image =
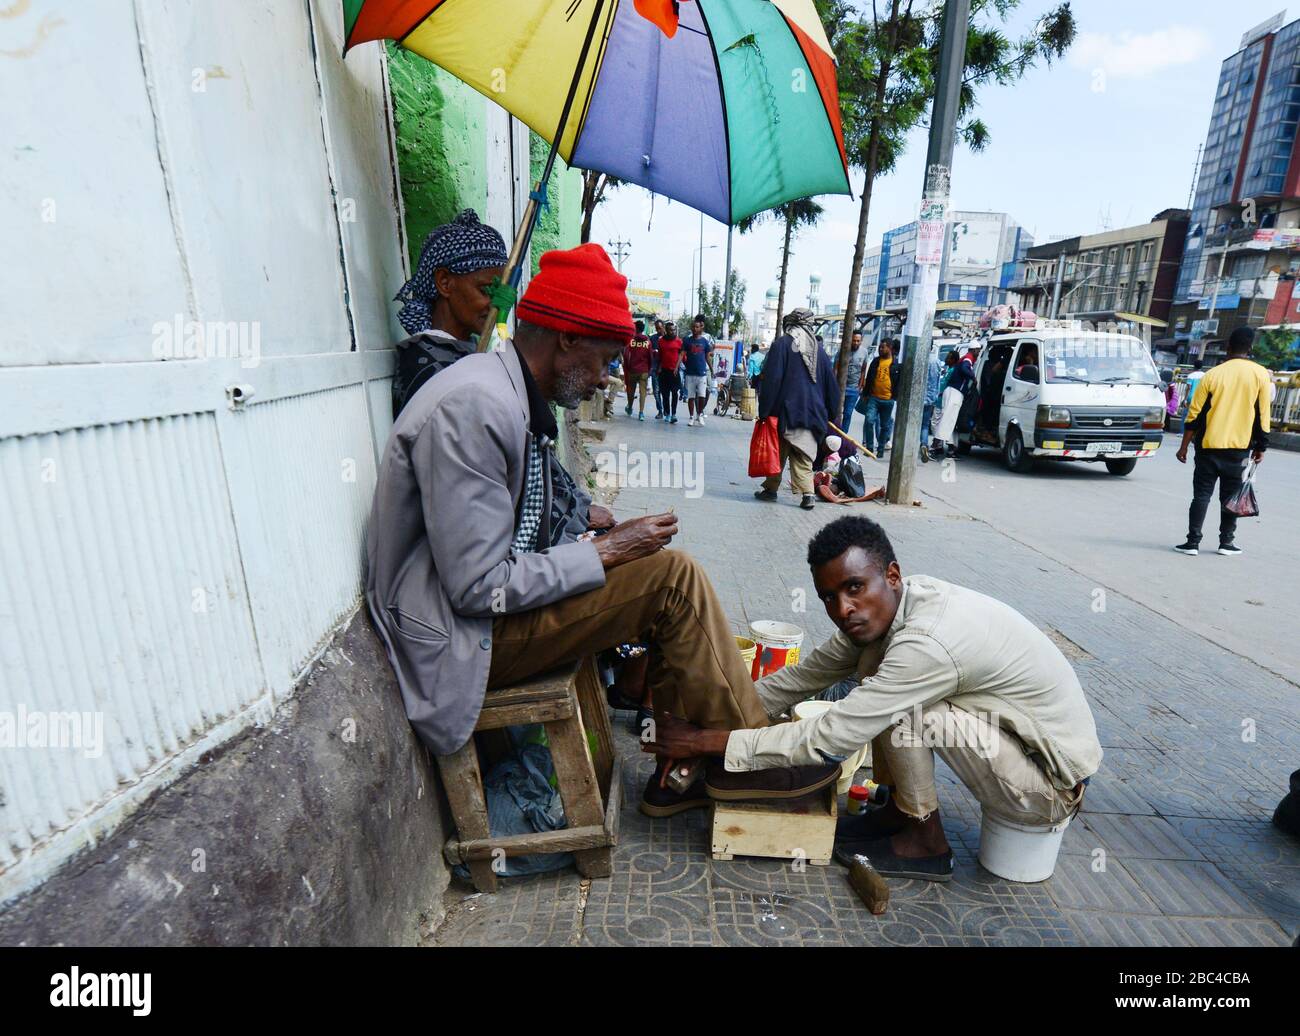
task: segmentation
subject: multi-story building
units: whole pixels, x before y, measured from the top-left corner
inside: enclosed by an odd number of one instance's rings
[[[1188,227],[1188,212],[1181,209],[1167,209],[1157,214],[1150,222],[1097,234],[1078,236],[1029,248],[1012,289],[1023,307],[1044,317],[1059,316],[1102,322],[1114,320],[1120,314],[1133,314],[1163,322],[1168,321]],[[1060,280],[1058,309],[1053,313],[1058,275]]]
[[[1202,156],[1172,312],[1172,345],[1184,356],[1222,357],[1227,336],[1238,326],[1285,322],[1296,318],[1292,295],[1300,259],[1300,151],[1297,147],[1297,127],[1300,123],[1300,19],[1284,25],[1284,13],[1244,34],[1237,51],[1223,61]]]
[[[939,300],[968,300],[983,308],[1007,302],[1016,264],[1033,244],[1033,238],[1007,213],[956,210],[950,213],[948,236],[941,275]],[[906,305],[913,276],[917,237],[917,222],[890,229],[883,236],[881,245],[868,251],[865,256],[858,304],[861,311]]]

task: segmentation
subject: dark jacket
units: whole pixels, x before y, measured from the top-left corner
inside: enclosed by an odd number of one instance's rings
[[[863,396],[871,396],[881,358],[878,354],[868,365],[861,392]],[[900,373],[901,365],[896,359],[891,358],[888,373],[890,388],[890,399],[897,399],[897,379]]]
[[[831,361],[821,348],[817,349],[817,380],[814,385],[803,361],[794,350],[791,336],[787,334],[779,337],[768,352],[763,368],[759,392],[759,417],[762,421],[775,413],[782,433],[788,428],[805,428],[811,430],[820,443],[828,431],[828,422],[836,416],[839,399],[838,384]]]
[[[435,374],[476,350],[475,343],[456,339],[429,331],[423,331],[402,340],[396,344],[397,366],[391,387],[393,414],[394,420],[418,390]]]

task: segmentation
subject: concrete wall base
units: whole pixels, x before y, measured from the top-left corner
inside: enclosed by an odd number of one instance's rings
[[[265,728],[251,730],[201,759],[197,767],[153,796],[103,843],[73,858],[40,887],[0,911],[0,945],[414,945],[441,921],[448,870],[441,856],[445,826],[433,762],[410,728],[386,655],[363,607],[336,633],[326,651]]]

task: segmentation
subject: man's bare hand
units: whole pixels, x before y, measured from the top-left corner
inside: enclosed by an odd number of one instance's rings
[[[613,528],[617,523],[612,512],[604,506],[592,503],[589,509],[589,519],[588,526],[589,530]]]
[[[605,570],[650,555],[667,546],[678,531],[678,522],[676,514],[667,513],[634,519],[617,525],[594,542]]]
[[[673,759],[688,758],[700,754],[697,748],[698,735],[702,733],[702,728],[673,716],[669,712],[659,711],[654,714],[652,728],[647,732],[653,735],[653,740],[642,742],[642,751],[650,752]]]
[[[705,729],[665,712],[656,712],[647,732],[651,739],[642,743],[642,751],[673,759],[690,758],[696,756],[722,756],[726,753],[730,731]]]
[[[1253,461],[1257,464],[1261,463],[1264,458],[1264,450],[1256,450],[1252,455]]]
[[[1176,457],[1179,462],[1185,464],[1187,460],[1187,453],[1188,455],[1187,447],[1184,445],[1179,448],[1176,453]]]

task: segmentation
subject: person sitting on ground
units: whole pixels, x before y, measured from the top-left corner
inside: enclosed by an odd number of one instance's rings
[[[491,305],[507,312],[513,303],[513,291],[500,280],[509,256],[502,236],[493,227],[481,223],[473,209],[465,209],[450,223],[435,228],[426,238],[416,271],[394,298],[404,303],[398,317],[409,337],[396,344],[397,370],[392,382],[392,402],[394,419],[416,392],[436,373],[477,349],[473,336],[481,330]]]
[[[658,715],[652,749],[663,754],[721,756],[728,772],[846,759],[871,741],[874,780],[892,786],[889,805],[867,814],[842,818],[836,829],[835,857],[846,866],[861,853],[881,875],[948,881],[954,862],[940,819],[933,755],[937,752],[990,814],[1017,824],[1036,827],[1056,825],[1080,810],[1085,787],[1102,759],[1094,718],[1076,674],[1056,645],[1034,624],[1006,604],[972,590],[926,575],[904,576],[884,529],[866,517],[848,516],[829,523],[814,536],[807,551],[815,588],[838,632],[799,661],[760,680],[756,687],[768,714],[773,717],[843,679],[856,676],[857,686],[823,715],[801,721],[733,732],[702,730],[686,722]]]
[[[813,331],[813,313],[807,308],[794,310],[783,319],[785,333],[775,341],[764,363],[760,385],[758,419],[763,422],[772,415],[778,418],[781,468],[789,466],[792,490],[801,500],[800,506],[807,510],[814,507],[812,468],[840,400],[838,385],[830,359],[817,345]],[[767,478],[755,495],[761,501],[776,502],[782,477],[779,472]]]
[[[689,555],[666,548],[679,529],[673,513],[650,515],[620,523],[590,539],[550,520],[553,469],[547,460],[559,431],[551,404],[573,409],[606,388],[609,366],[633,334],[624,278],[597,244],[588,244],[545,254],[517,310],[516,336],[498,351],[469,355],[442,372],[403,409],[384,449],[367,535],[366,601],[394,670],[410,723],[435,755],[453,754],[469,742],[488,688],[506,687],[650,633],[649,689],[657,706],[710,730],[765,726],[768,721],[723,610],[702,568]],[[647,786],[642,809],[657,816],[708,805],[711,795],[736,799],[794,797],[835,782],[835,766],[826,764],[743,775],[709,774],[681,795],[660,786],[666,759]]]

